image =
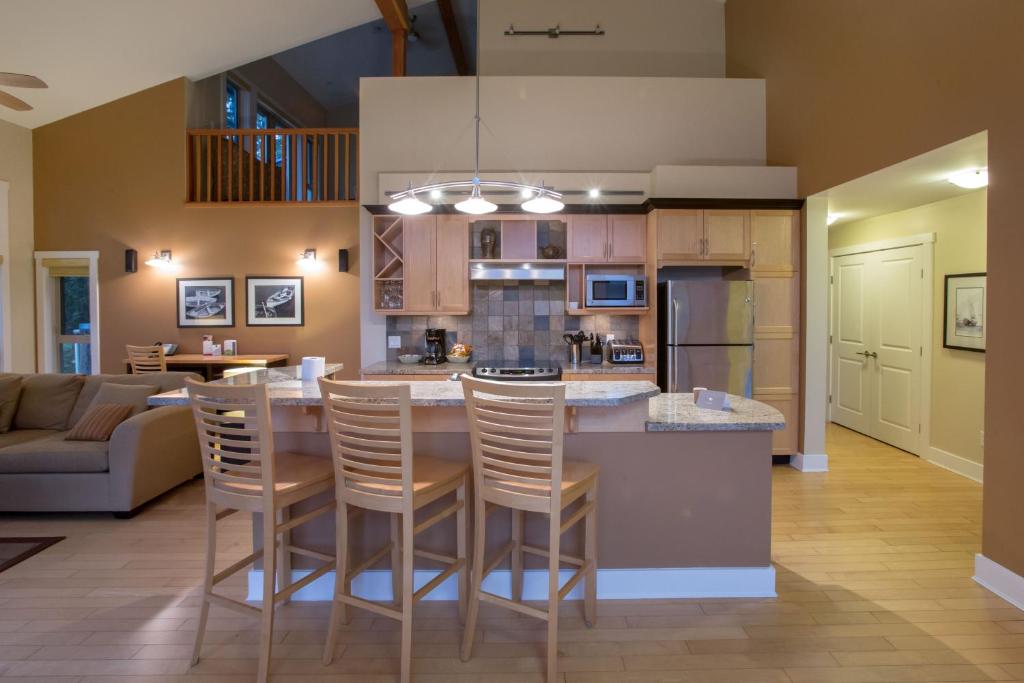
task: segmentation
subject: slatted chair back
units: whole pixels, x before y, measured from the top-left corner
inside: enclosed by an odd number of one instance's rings
[[[274,469],[274,448],[267,388],[263,384],[230,386],[209,384],[186,378],[186,385],[192,406],[201,452],[207,500],[232,509],[255,511],[273,511],[275,474]]]
[[[365,385],[360,383],[333,381],[321,378],[319,381],[335,468],[336,495],[337,501],[367,509],[389,512],[411,513],[413,506],[413,445],[411,415],[411,390],[408,384]]]
[[[132,374],[147,374],[167,371],[167,365],[163,345],[141,346],[126,345],[127,355]]]
[[[463,376],[462,382],[466,403],[472,450],[475,491],[485,501],[517,509],[549,513],[560,512],[565,411],[565,383],[499,382]]]

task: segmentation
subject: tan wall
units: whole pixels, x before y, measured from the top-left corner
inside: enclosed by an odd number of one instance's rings
[[[722,77],[725,73],[725,46],[723,22],[723,2],[719,0],[577,0],[484,0],[480,3],[481,73],[486,75],[661,76]],[[593,29],[597,23],[607,32],[603,37],[571,36],[552,39],[543,36],[513,37],[503,35],[511,23],[521,30],[545,29],[560,25],[562,29]]]
[[[3,348],[3,354],[9,354],[11,371],[30,372],[35,370],[35,341],[33,265],[33,231],[32,134],[31,130],[0,120],[0,179],[9,183],[8,202],[8,234],[4,244],[0,244],[0,254],[3,258],[2,268],[10,275],[7,281],[0,283],[0,289],[9,288],[8,292],[0,292],[5,298],[1,305],[9,304],[11,310],[10,349]]]
[[[171,249],[180,267],[177,277],[232,275],[236,278],[235,327],[212,330],[218,339],[238,338],[241,353],[286,352],[294,362],[303,355],[323,355],[346,364],[346,376],[357,377],[359,358],[358,267],[349,273],[337,273],[337,248],[357,248],[359,209],[316,207],[244,207],[198,208],[184,205],[184,134],[187,81],[179,79],[34,130],[36,245],[37,250],[99,250],[102,369],[108,372],[120,369],[125,343],[178,342],[184,351],[199,352],[203,330],[176,328],[175,276],[140,264],[137,274],[123,272],[123,249],[136,248],[142,261],[156,249]],[[316,248],[326,267],[318,274],[306,276],[306,326],[299,328],[249,328],[244,323],[244,276],[249,275],[300,275],[295,259],[304,248]],[[350,263],[358,264],[356,250]]]
[[[944,277],[948,274],[986,271],[986,213],[987,191],[981,190],[947,200],[850,223],[833,228],[829,233],[829,249],[869,243],[896,237],[935,233],[934,255],[931,414],[931,446],[978,463],[983,461],[983,449],[979,437],[984,425],[984,392],[985,354],[943,348]]]
[[[801,194],[809,195],[987,129],[989,134],[988,252],[989,326],[985,397],[986,417],[983,554],[1019,574],[1024,574],[1024,543],[1020,542],[1020,493],[1024,488],[1024,425],[1017,414],[1024,369],[1018,350],[1024,327],[1020,309],[1024,288],[1018,260],[1024,251],[1024,232],[1020,228],[1020,187],[1024,186],[1024,125],[1019,114],[1024,106],[1024,90],[1016,86],[1024,50],[1019,31],[1024,22],[1024,3],[1011,0],[861,0],[730,0],[726,5],[727,75],[767,78],[768,163],[798,166]]]

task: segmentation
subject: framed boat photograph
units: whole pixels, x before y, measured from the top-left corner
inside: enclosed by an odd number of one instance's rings
[[[195,327],[235,327],[234,308],[234,278],[229,276],[206,278],[177,278],[177,324],[178,328]]]
[[[304,280],[302,276],[286,277],[262,276],[261,277],[249,276],[246,280],[246,306],[247,316],[246,325],[251,326],[304,326]]]
[[[944,348],[978,352],[986,352],[986,325],[987,281],[986,272],[945,275],[944,332],[943,344]]]

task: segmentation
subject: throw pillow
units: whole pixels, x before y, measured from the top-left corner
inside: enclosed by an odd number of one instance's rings
[[[120,384],[113,382],[105,382],[100,387],[90,404],[90,408],[103,404],[127,405],[131,407],[130,417],[148,410],[147,398],[159,392],[158,386],[140,384],[136,385],[128,384]]]
[[[92,406],[67,435],[64,440],[77,441],[108,441],[112,433],[117,426],[129,417],[133,406],[125,404],[99,404]]]
[[[66,430],[69,417],[84,383],[84,377],[77,375],[45,374],[23,376],[21,394],[13,422],[13,429],[27,429]]]
[[[22,379],[21,375],[12,374],[0,376],[0,433],[5,433],[10,430],[14,416],[16,412],[21,391],[22,383]]]

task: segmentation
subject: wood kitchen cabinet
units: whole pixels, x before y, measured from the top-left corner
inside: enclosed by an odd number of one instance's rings
[[[644,263],[646,259],[646,220],[644,215],[600,215],[586,214],[569,216],[567,261],[577,263]]]
[[[679,262],[700,261],[702,257],[702,248],[704,235],[703,210],[669,210],[656,210],[652,214],[656,223],[657,256],[659,261],[674,261]]]
[[[741,210],[704,210],[704,260],[713,261],[747,261],[750,257],[750,212]]]
[[[682,209],[659,209],[652,213],[656,225],[657,257],[660,265],[709,265],[713,264],[732,265],[743,265],[750,259],[750,212],[742,210]]]
[[[388,272],[392,280],[401,283],[402,306],[397,308],[384,308],[378,305],[376,310],[388,314],[425,314],[432,313],[465,314],[469,312],[469,217],[443,215],[439,216],[406,216],[399,219],[397,243],[392,253],[400,253],[401,269]]]
[[[787,210],[752,210],[751,215],[751,269],[756,272],[792,273],[799,270],[800,252],[799,228],[800,224],[798,212]]]

